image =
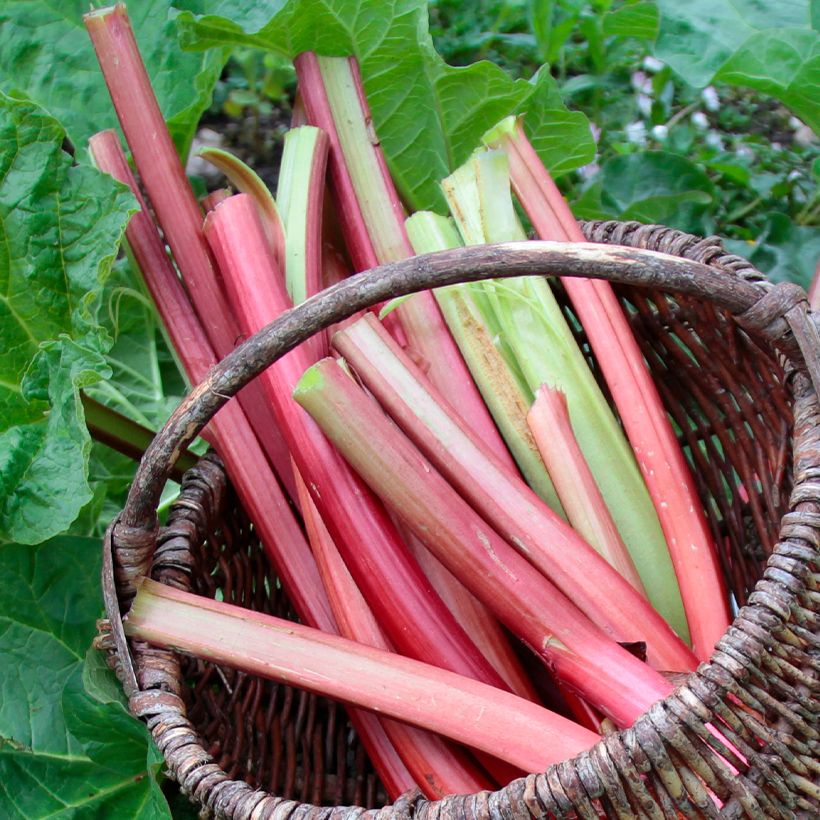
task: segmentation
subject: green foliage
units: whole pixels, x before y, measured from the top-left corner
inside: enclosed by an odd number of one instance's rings
[[[380,140],[408,205],[444,209],[437,182],[465,160],[488,127],[510,112],[524,112],[528,134],[580,216],[658,222],[701,234],[716,232],[773,278],[808,283],[820,253],[820,148],[790,112],[818,131],[820,71],[818,3],[807,0],[432,0],[131,0],[128,12],[180,154],[185,155],[203,112],[258,121],[288,100],[294,82],[290,58],[303,49],[358,56]],[[8,817],[169,817],[159,783],[159,758],[143,728],[128,717],[115,682],[96,654],[86,654],[100,610],[98,587],[100,529],[121,507],[134,470],[129,460],[89,441],[79,397],[80,389],[149,427],[161,425],[186,388],[142,288],[126,260],[113,264],[133,199],[85,163],[87,137],[116,122],[80,17],[88,3],[47,0],[5,0],[0,10],[0,347],[0,544],[0,575],[0,804]],[[192,816],[186,801],[172,799],[174,817]]]
[[[19,89],[49,112],[61,123],[73,145],[82,150],[91,134],[115,125],[113,108],[82,22],[82,15],[90,9],[89,3],[81,0],[6,0],[0,7],[0,90]],[[210,101],[211,91],[227,56],[225,51],[218,49],[203,53],[184,53],[178,46],[172,4],[167,0],[140,0],[129,4],[129,14],[162,109],[180,153],[186,154],[200,117]]]
[[[3,671],[0,704],[0,801],[4,817],[31,820],[47,817],[118,817],[163,818],[171,816],[157,781],[161,760],[144,727],[129,716],[120,692],[98,653],[89,649],[100,607],[99,590],[100,549],[98,540],[62,536],[33,547],[11,543],[0,548],[0,667]]]
[[[811,0],[781,0],[777,3],[758,0],[658,0],[660,23],[656,54],[693,86],[702,87],[715,80],[755,89],[778,98],[820,134],[820,40],[817,28],[817,17]]]
[[[379,137],[400,192],[411,207],[445,210],[437,182],[465,160],[489,124],[509,114],[531,108],[565,110],[548,77],[534,83],[513,79],[493,63],[481,62],[457,69],[446,64],[435,50],[427,31],[427,4],[422,0],[349,0],[331,3],[327,0],[296,0],[280,5],[268,21],[262,17],[258,2],[214,3],[209,16],[186,11],[180,17],[183,39],[187,47],[205,48],[216,45],[253,46],[291,56],[310,49],[326,55],[354,54],[360,62],[364,84]],[[591,139],[583,115],[565,113],[564,132],[578,148],[574,160],[550,150],[551,142],[538,143],[545,161],[562,172],[591,156]]]
[[[5,352],[0,365],[0,538],[35,543],[65,530],[92,496],[86,480],[90,443],[79,401],[79,389],[111,375],[103,356],[111,340],[98,318],[101,293],[134,200],[107,177],[88,167],[72,167],[70,158],[61,148],[65,133],[57,121],[31,102],[0,95],[0,232],[5,250],[0,259],[0,344]]]

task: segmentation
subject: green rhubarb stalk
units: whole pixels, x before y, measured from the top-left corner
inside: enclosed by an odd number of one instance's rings
[[[325,184],[325,174],[329,144],[327,136],[318,127],[302,126],[290,130],[285,137],[277,191],[277,199],[285,228],[285,262],[284,267],[286,286],[294,304],[298,304],[321,289],[322,219]]]
[[[645,590],[629,553],[624,544],[575,436],[570,419],[565,395],[560,391],[543,385],[537,392],[535,400],[527,418],[528,423],[563,504],[572,527],[608,561],[636,590],[645,595]]]
[[[566,395],[573,429],[586,459],[653,604],[677,633],[688,639],[687,623],[675,574],[655,508],[629,444],[587,364],[545,278],[523,277],[479,284],[487,296],[488,305],[530,390],[530,401],[542,383],[561,390]],[[527,237],[515,214],[511,198],[507,158],[503,151],[493,150],[478,153],[443,182],[443,189],[467,245],[522,240]]]
[[[693,645],[698,658],[706,659],[730,622],[728,598],[718,558],[695,483],[623,309],[608,282],[573,277],[562,280],[612,395],[649,490],[664,533],[679,584]],[[503,145],[509,152],[512,182],[517,196],[541,239],[585,242],[578,223],[524,133],[521,122],[509,117],[483,137],[487,145]],[[648,589],[652,582],[638,565]]]
[[[232,153],[215,147],[203,147],[196,154],[221,171],[237,191],[249,194],[253,199],[259,211],[264,229],[280,270],[285,270],[285,254],[286,242],[283,220],[276,202],[267,186],[253,169]],[[220,197],[220,202],[226,197]]]
[[[331,635],[291,622],[177,590],[145,579],[124,624],[130,637],[175,649],[352,704],[428,730],[502,758],[525,771],[540,772],[553,763],[575,755],[597,743],[599,736],[526,700],[465,677],[417,661]]]
[[[662,676],[604,635],[567,597],[496,532],[440,474],[386,416],[378,404],[344,372],[335,359],[325,359],[307,370],[296,387],[294,398],[304,407],[359,475],[467,588],[554,670],[556,675],[618,724],[625,727],[673,688]]]
[[[526,421],[530,401],[520,381],[502,357],[494,341],[494,334],[476,303],[476,297],[482,294],[477,287],[457,285],[439,288],[433,291],[449,329],[463,356],[494,420],[527,483],[557,513],[563,515],[561,504]],[[431,212],[417,212],[406,220],[407,231],[416,253],[422,254],[462,247],[462,242],[451,219]]]
[[[681,671],[695,668],[696,658],[631,583],[545,505],[520,479],[509,474],[492,454],[460,421],[452,409],[426,389],[422,373],[370,315],[334,335],[333,343],[394,421],[460,495],[506,540],[609,636],[620,642],[645,641],[650,662],[656,669]]]

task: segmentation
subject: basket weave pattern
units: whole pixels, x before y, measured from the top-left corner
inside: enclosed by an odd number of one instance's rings
[[[135,643],[130,646],[139,689],[129,693],[131,710],[147,722],[171,772],[186,792],[220,817],[316,820],[349,817],[525,820],[529,817],[778,817],[817,816],[820,804],[818,749],[818,538],[820,534],[820,414],[815,393],[783,318],[802,298],[793,288],[773,288],[744,260],[727,254],[715,238],[701,240],[669,229],[628,223],[595,223],[584,226],[590,240],[659,251],[711,266],[730,280],[755,283],[760,300],[734,317],[708,299],[666,292],[660,280],[648,289],[616,285],[664,401],[686,447],[731,592],[742,609],[709,661],[626,731],[609,735],[590,751],[499,790],[429,802],[416,792],[383,809],[337,808],[343,804],[377,806],[384,799],[370,765],[337,705],[266,681]],[[189,473],[167,525],[159,532],[119,524],[113,536],[120,603],[128,603],[131,583],[153,556],[152,575],[163,582],[278,615],[290,614],[243,512],[238,509],[217,456],[208,455]],[[124,679],[123,658],[105,629],[99,641]],[[716,726],[729,749],[709,729]]]

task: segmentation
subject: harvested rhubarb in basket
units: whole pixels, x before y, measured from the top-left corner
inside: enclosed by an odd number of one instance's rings
[[[205,432],[220,456],[301,626],[143,580],[126,621],[127,634],[342,700],[391,797],[418,786],[430,797],[490,789],[591,747],[610,726],[627,727],[673,689],[670,679],[706,658],[729,622],[727,593],[686,460],[617,297],[608,283],[565,276],[561,290],[543,277],[527,276],[448,286],[377,305],[287,352],[218,413]],[[412,256],[466,245],[527,241],[513,194],[542,238],[580,243],[584,236],[516,119],[488,123],[483,145],[439,181],[451,214],[405,211],[374,128],[356,59],[303,53],[296,60],[300,102],[288,133],[275,197],[253,170],[225,150],[201,151],[231,187],[197,202],[167,131],[122,6],[90,13],[85,19],[135,167],[134,175],[113,131],[94,136],[90,149],[99,167],[130,187],[140,204],[126,238],[187,377],[196,383],[242,340],[344,277]]]

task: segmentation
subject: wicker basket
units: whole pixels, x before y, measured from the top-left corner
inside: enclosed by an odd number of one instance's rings
[[[108,614],[98,641],[121,678],[133,712],[147,722],[172,774],[184,791],[218,817],[247,818],[404,817],[524,820],[529,817],[816,817],[820,812],[818,748],[818,539],[820,535],[820,429],[815,383],[820,343],[802,291],[791,285],[772,286],[742,259],[726,254],[717,239],[700,239],[661,227],[609,222],[584,225],[589,240],[668,254],[595,246],[565,248],[551,243],[470,249],[395,264],[345,282],[276,321],[224,360],[172,417],[143,460],[125,509],[106,535],[103,582]],[[499,790],[429,802],[414,792],[383,809],[323,808],[311,804],[381,806],[385,796],[340,707],[327,701],[230,670],[125,641],[119,615],[128,608],[135,578],[149,572],[164,582],[279,615],[290,614],[246,518],[229,489],[219,458],[207,455],[189,474],[165,528],[156,529],[156,504],[174,457],[227,398],[276,358],[320,328],[376,301],[435,284],[528,273],[601,276],[614,282],[690,460],[731,591],[741,610],[711,659],[626,731],[609,735],[590,751]],[[745,757],[742,762],[707,730],[710,722]],[[734,775],[714,752],[733,762],[740,773]]]

